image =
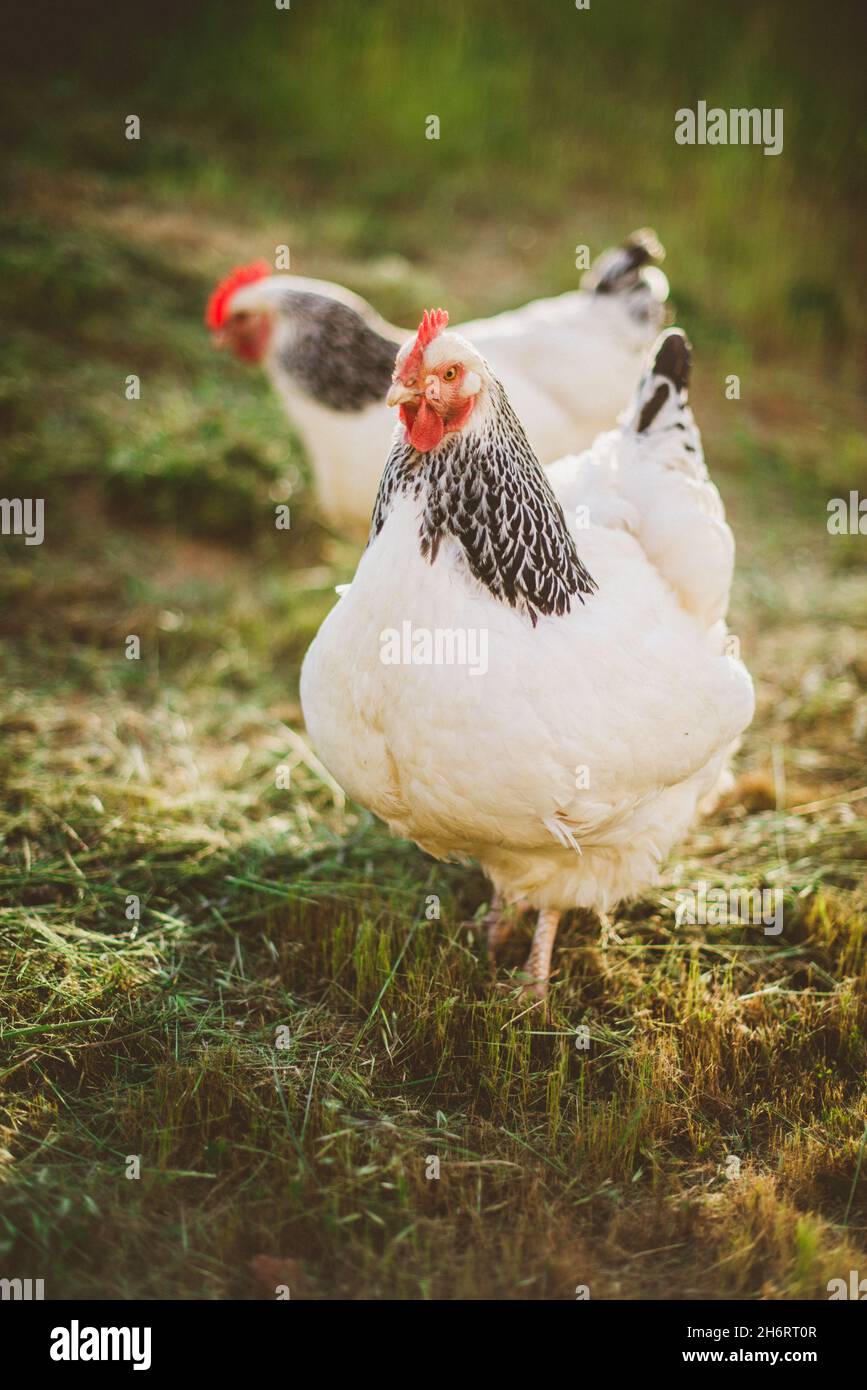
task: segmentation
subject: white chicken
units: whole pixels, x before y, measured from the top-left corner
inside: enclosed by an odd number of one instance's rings
[[[288,410],[310,459],[322,512],[338,529],[364,536],[394,424],[384,404],[397,348],[413,335],[384,321],[364,300],[334,283],[274,273],[262,262],[235,270],[212,294],[205,319],[217,343],[227,343],[242,360],[262,364]],[[602,255],[588,273],[581,289],[465,325],[461,331],[478,347],[504,385],[543,464],[559,458],[566,449],[587,446],[600,430],[610,427],[635,387],[646,352],[661,325],[668,285],[655,263],[665,255],[653,232],[642,230]]]
[[[661,862],[688,827],[725,768],[730,749],[753,717],[753,689],[746,668],[725,650],[725,618],[734,546],[716,489],[708,480],[698,431],[686,402],[690,350],[679,329],[663,335],[623,423],[581,457],[564,459],[552,470],[558,502],[502,386],[483,357],[436,312],[399,353],[389,399],[402,415],[379,489],[368,545],[352,582],[325,621],[305,658],[300,689],[308,731],[323,762],[350,795],[437,858],[477,859],[496,891],[487,926],[492,955],[508,930],[508,904],[539,910],[527,971],[531,994],[545,994],[559,916],[575,906],[605,912],[655,883]]]

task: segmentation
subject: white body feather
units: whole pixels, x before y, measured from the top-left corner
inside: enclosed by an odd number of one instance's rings
[[[401,495],[360,562],[354,581],[327,618],[305,659],[300,686],[307,727],[320,757],[349,794],[436,857],[471,857],[479,862],[508,901],[526,900],[538,908],[590,907],[603,911],[654,883],[661,862],[723,776],[731,748],[753,716],[753,690],[746,668],[723,650],[734,546],[717,491],[707,477],[691,415],[684,430],[666,421],[646,439],[627,429],[603,437],[584,457],[562,459],[551,472],[580,556],[599,588],[564,616],[541,616],[536,626],[472,579],[461,564],[458,542],[445,538],[434,565],[419,550],[418,500]],[[482,630],[487,633],[487,672],[474,675],[470,666],[382,664],[382,633],[409,621],[414,629]],[[574,520],[580,505],[589,505],[589,526]]]

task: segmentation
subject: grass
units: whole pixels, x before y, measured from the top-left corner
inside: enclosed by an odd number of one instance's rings
[[[708,17],[704,44],[679,5],[618,7],[562,63],[566,13],[494,23],[483,2],[470,21],[450,5],[394,23],[382,4],[353,9],[340,43],[322,9],[253,21],[227,46],[224,8],[141,16],[141,45],[120,47],[110,24],[92,58],[61,14],[45,42],[67,47],[66,78],[44,77],[37,122],[29,83],[9,83],[6,117],[19,136],[2,231],[0,302],[18,331],[2,340],[0,495],[46,497],[46,545],[1,538],[0,861],[0,1274],[45,1277],[48,1297],[254,1297],[287,1282],[296,1298],[570,1298],[581,1283],[597,1298],[825,1298],[827,1280],[866,1266],[865,925],[867,682],[863,538],[827,536],[826,501],[863,484],[863,286],[858,161],[846,93],[862,78],[835,32],[824,87],[815,83],[816,17],[808,5]],[[343,279],[398,319],[441,297],[459,318],[574,285],[574,244],[600,246],[646,221],[664,238],[677,313],[696,343],[696,413],[740,543],[733,623],[758,686],[758,714],[739,758],[739,794],[677,852],[658,891],[619,913],[619,942],[601,945],[596,923],[577,914],[561,929],[549,1018],[520,1010],[506,968],[492,978],[474,925],[488,892],[478,871],[435,863],[346,802],[305,744],[296,687],[301,657],[357,553],[318,521],[302,455],[264,381],[211,353],[200,323],[205,293],[228,265],[290,239],[295,270]],[[784,105],[793,160],[675,149],[667,133],[674,107],[715,91],[745,101]],[[785,931],[675,925],[678,888],[701,880],[720,887],[778,886],[785,895]],[[431,109],[463,137],[433,150],[411,132]],[[137,149],[117,139],[117,120],[140,105],[147,137]],[[292,531],[274,530],[273,506],[290,498]],[[333,97],[351,70],[355,118]],[[728,373],[741,375],[741,401],[723,397]],[[124,399],[128,374],[141,376],[141,401]],[[141,638],[141,660],[124,657],[130,634]],[[294,43],[316,61],[286,66]]]

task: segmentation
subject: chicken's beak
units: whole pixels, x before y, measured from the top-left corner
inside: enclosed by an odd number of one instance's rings
[[[224,329],[219,329],[211,331],[211,346],[215,349],[221,349],[227,346],[230,341],[229,336]]]
[[[410,388],[406,386],[399,380],[393,380],[386,397],[386,405],[390,407],[416,401],[421,394],[417,388]]]

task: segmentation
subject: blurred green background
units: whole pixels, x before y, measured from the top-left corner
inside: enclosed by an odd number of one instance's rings
[[[575,245],[598,250],[640,224],[654,224],[667,248],[674,306],[695,343],[700,383],[711,369],[739,373],[752,406],[761,400],[770,375],[792,403],[793,468],[802,456],[800,407],[832,432],[818,467],[827,486],[846,484],[854,452],[847,400],[865,388],[867,332],[864,221],[867,154],[863,68],[867,14],[859,3],[707,4],[621,0],[580,11],[568,0],[529,5],[449,0],[425,8],[371,0],[297,0],[284,12],[265,0],[242,7],[217,0],[207,4],[152,4],[136,9],[53,4],[6,14],[7,77],[1,94],[5,173],[0,303],[10,329],[2,338],[2,420],[11,434],[0,477],[5,493],[63,476],[96,484],[102,502],[136,515],[146,487],[149,516],[209,535],[250,530],[267,489],[284,475],[286,429],[259,382],[211,361],[200,318],[206,290],[237,259],[290,245],[293,271],[344,279],[395,319],[411,321],[428,299],[442,297],[459,319],[576,285]],[[780,157],[767,157],[756,147],[682,147],[674,142],[674,112],[701,99],[712,105],[784,108],[785,145]],[[130,411],[118,394],[118,377],[137,371],[146,381],[143,408]],[[141,140],[124,139],[124,118],[134,112],[142,121]],[[441,118],[440,141],[423,138],[428,114]],[[216,414],[217,393],[232,393],[231,410]]]

